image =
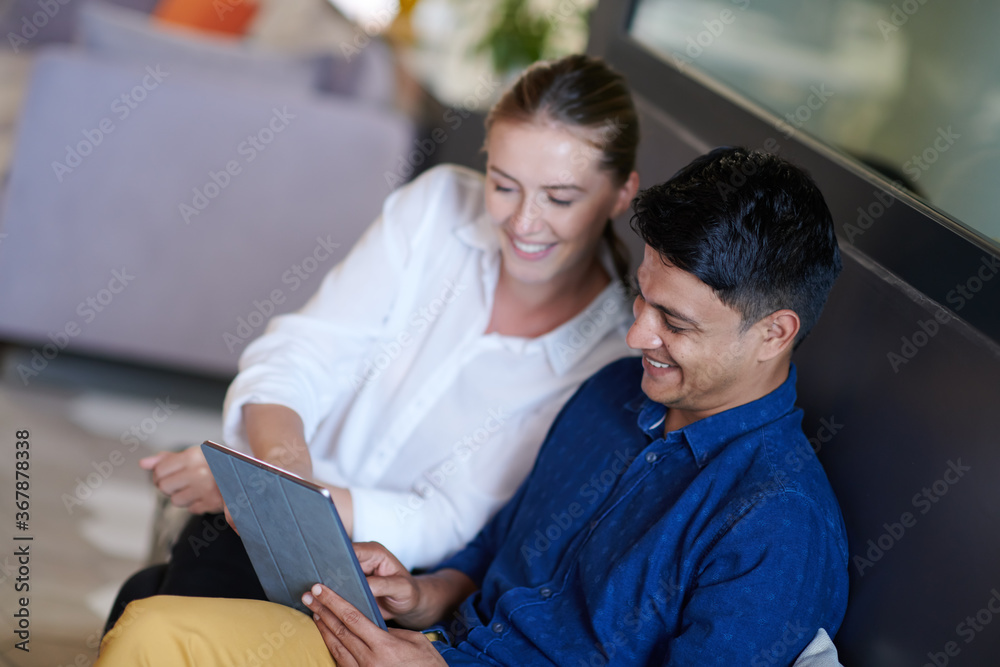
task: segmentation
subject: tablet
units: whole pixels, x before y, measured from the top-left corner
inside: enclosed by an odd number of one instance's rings
[[[205,441],[201,447],[263,588],[269,600],[312,614],[301,602],[301,596],[317,582],[324,584],[353,605],[382,629],[386,627],[328,490],[314,483],[211,441]]]

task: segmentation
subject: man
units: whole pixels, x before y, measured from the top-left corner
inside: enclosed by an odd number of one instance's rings
[[[429,642],[417,632],[378,629],[338,596],[320,585],[303,597],[336,664],[523,664],[600,665],[682,664],[765,665],[791,662],[822,627],[834,634],[843,618],[847,597],[847,541],[836,499],[815,456],[803,463],[798,453],[807,445],[795,401],[793,351],[816,321],[841,264],[829,210],[809,176],[775,156],[739,149],[718,149],[687,166],[665,184],[643,191],[636,200],[633,226],[646,242],[628,343],[643,356],[612,363],[587,381],[566,405],[549,432],[529,479],[471,543],[428,575],[412,576],[380,544],[357,544],[358,557],[384,614],[406,628],[442,630],[445,641]],[[296,650],[322,654],[315,639],[281,654],[293,663],[301,659]]]

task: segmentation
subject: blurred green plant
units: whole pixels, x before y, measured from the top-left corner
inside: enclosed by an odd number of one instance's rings
[[[557,3],[553,2],[551,9],[543,10],[537,6],[542,3],[526,0],[500,0],[494,10],[495,17],[489,30],[475,48],[476,55],[488,54],[496,72],[503,73],[519,70],[541,59],[566,55],[560,47],[554,46],[557,30],[569,23],[585,23],[592,2],[568,0]]]

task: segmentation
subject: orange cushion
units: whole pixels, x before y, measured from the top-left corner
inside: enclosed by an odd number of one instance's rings
[[[230,35],[241,36],[245,34],[258,8],[257,0],[160,0],[153,13],[154,18],[164,22],[202,30]]]

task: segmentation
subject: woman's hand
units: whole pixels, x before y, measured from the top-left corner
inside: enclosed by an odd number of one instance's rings
[[[371,666],[439,666],[447,664],[429,640],[417,632],[398,629],[382,630],[350,604],[325,586],[316,583],[310,592],[303,595],[302,601],[313,613],[314,620],[326,645],[338,667]]]
[[[180,452],[164,452],[139,460],[140,468],[152,471],[152,480],[159,490],[169,496],[174,505],[187,508],[192,514],[212,513],[221,512],[223,508],[223,499],[199,444]]]

